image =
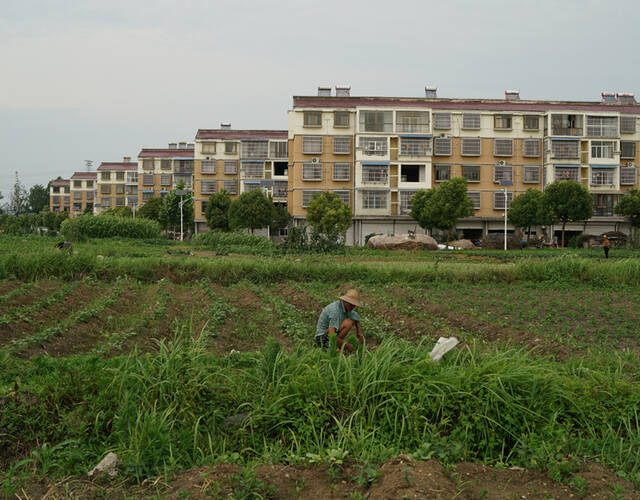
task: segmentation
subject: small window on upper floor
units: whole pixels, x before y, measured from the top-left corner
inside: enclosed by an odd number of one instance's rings
[[[512,129],[512,115],[500,114],[496,114],[498,115],[494,115],[494,129],[498,129],[507,130]]]
[[[433,127],[436,129],[451,129],[451,113],[433,113]]]
[[[620,116],[620,133],[636,133],[636,116]]]
[[[322,111],[304,111],[304,127],[321,127],[322,123]]]
[[[105,172],[101,172],[101,180],[103,181],[112,179],[111,178],[111,172],[107,171]]]
[[[215,153],[216,151],[216,143],[214,142],[205,142],[207,143],[202,143],[202,153],[206,153],[204,154],[211,153]]]
[[[224,143],[225,145],[225,154],[236,154],[237,152],[237,143],[228,141]]]
[[[350,126],[350,113],[347,111],[334,111],[334,127],[345,127],[345,128]]]
[[[463,113],[462,118],[462,129],[480,129],[480,121],[481,115],[478,113]]]
[[[530,115],[526,115],[523,117],[524,125],[524,130],[538,130],[539,128],[539,116]]]

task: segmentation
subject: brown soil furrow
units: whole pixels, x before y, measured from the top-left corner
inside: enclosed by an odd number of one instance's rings
[[[54,292],[57,288],[61,286],[61,283],[57,281],[43,281],[38,283],[32,288],[28,290],[25,294],[16,296],[4,303],[0,307],[0,315],[5,314],[10,311],[18,308],[31,305],[37,302],[46,296]]]

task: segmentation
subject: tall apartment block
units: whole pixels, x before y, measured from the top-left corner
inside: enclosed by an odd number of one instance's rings
[[[72,203],[70,216],[74,217],[78,215],[82,215],[87,209],[93,212],[97,180],[97,172],[76,172],[71,176],[70,183],[71,203]]]
[[[70,179],[58,179],[50,182],[49,187],[49,210],[56,213],[63,212],[70,212]]]
[[[168,148],[146,148],[141,150],[138,156],[137,172],[138,180],[137,194],[141,205],[150,198],[163,196],[182,182],[185,188],[189,190],[193,189],[194,159],[194,144],[185,142],[173,143],[168,143]]]
[[[196,233],[206,230],[205,214],[207,201],[211,194],[225,189],[234,198],[245,192],[258,189],[273,197],[274,203],[286,203],[288,182],[288,154],[287,131],[263,130],[233,130],[229,124],[221,124],[220,129],[201,129],[197,132],[195,144],[195,175],[194,188]]]
[[[542,189],[556,179],[574,179],[590,189],[594,196],[595,216],[589,223],[593,232],[608,230],[623,219],[613,218],[613,206],[624,192],[637,184],[636,145],[639,139],[636,126],[640,108],[630,94],[604,94],[599,102],[521,100],[518,91],[505,91],[505,99],[446,99],[437,97],[436,89],[427,87],[424,98],[381,97],[351,97],[349,86],[335,88],[319,87],[317,96],[293,96],[293,107],[289,112],[289,211],[296,221],[303,221],[313,193],[332,190],[351,206],[354,218],[346,239],[349,244],[363,244],[366,235],[373,232],[398,233],[420,228],[409,215],[411,196],[421,189],[432,188],[453,177],[465,177],[468,182],[468,194],[474,204],[475,215],[459,221],[457,228],[470,238],[503,229],[505,204],[529,188]]]
[[[137,207],[137,191],[138,187],[137,172],[138,167],[136,163],[132,162],[130,157],[124,157],[123,162],[103,162],[97,169],[97,183],[96,202],[94,205],[94,213],[98,214],[102,213],[111,208],[117,208],[126,206]]]

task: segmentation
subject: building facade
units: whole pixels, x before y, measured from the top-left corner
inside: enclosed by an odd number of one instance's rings
[[[50,182],[49,187],[49,210],[56,213],[63,212],[70,213],[71,194],[70,191],[70,179],[58,179]]]
[[[87,210],[93,212],[97,182],[97,172],[76,172],[71,176],[70,183],[71,205],[70,217],[74,217],[82,214]]]
[[[193,190],[194,168],[194,143],[181,142],[179,143],[169,143],[168,148],[152,148],[142,149],[138,155],[137,174],[137,197],[140,205],[151,198],[164,196],[181,183],[188,190]]]
[[[94,214],[100,214],[111,208],[118,208],[126,206],[137,207],[137,191],[138,187],[137,174],[138,165],[131,161],[130,157],[124,157],[123,162],[103,162],[97,169],[96,191],[94,209]]]
[[[348,87],[336,87],[335,96],[328,87],[320,87],[316,96],[295,96],[289,115],[289,211],[296,221],[305,220],[307,207],[314,193],[332,190],[351,206],[354,218],[347,243],[363,244],[366,235],[374,232],[397,233],[420,229],[409,215],[412,195],[420,189],[428,189],[454,177],[465,177],[468,183],[468,194],[474,205],[475,216],[459,221],[457,228],[470,238],[503,229],[505,204],[529,188],[542,189],[556,179],[573,179],[588,187],[594,195],[593,232],[611,229],[623,221],[613,215],[613,206],[626,190],[638,185],[636,149],[639,138],[636,126],[640,108],[629,94],[604,94],[599,102],[543,101],[521,100],[518,91],[505,91],[505,99],[437,99],[435,88],[427,88],[425,98],[352,97]]]
[[[225,190],[235,199],[241,194],[256,189],[262,189],[265,194],[272,196],[274,203],[286,203],[288,183],[288,154],[287,131],[263,130],[233,130],[229,124],[222,124],[220,129],[201,129],[197,132],[195,144],[194,204],[196,232],[201,232],[207,229],[205,215],[207,202],[211,194]]]

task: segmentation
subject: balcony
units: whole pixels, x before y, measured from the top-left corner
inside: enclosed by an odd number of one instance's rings
[[[613,207],[594,207],[593,214],[593,216],[598,217],[610,217],[614,216],[614,214]]]
[[[567,127],[552,127],[552,135],[557,136],[583,136],[583,128]]]
[[[179,163],[175,165],[174,172],[176,174],[193,174],[194,172],[194,168],[193,161],[189,163],[183,164],[179,164]]]

